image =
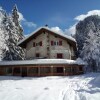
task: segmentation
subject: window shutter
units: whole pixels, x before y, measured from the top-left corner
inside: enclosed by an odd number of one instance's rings
[[[51,45],[52,47],[54,42],[52,41],[51,41]]]
[[[33,42],[33,47],[35,47],[35,42]]]
[[[59,41],[59,45],[62,46],[62,41]]]
[[[42,46],[42,41],[40,41],[40,46]]]

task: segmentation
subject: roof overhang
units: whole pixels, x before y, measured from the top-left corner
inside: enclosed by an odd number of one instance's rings
[[[43,65],[56,64],[60,64],[73,65],[85,65],[85,63],[83,62],[77,62],[77,60],[73,60],[63,59],[36,59],[32,60],[26,60],[12,61],[0,61],[0,66],[12,66],[25,65],[42,65],[45,64]]]

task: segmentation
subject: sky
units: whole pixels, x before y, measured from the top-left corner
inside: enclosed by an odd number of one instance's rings
[[[93,14],[93,15],[96,14],[100,15],[100,0],[0,0],[0,5],[7,13],[11,13],[12,10],[14,5],[16,4],[17,5],[20,16],[20,21],[22,25],[24,30],[24,34],[26,35],[31,33],[36,29],[39,27],[44,26],[47,24],[52,30],[55,30],[60,32],[64,32],[66,34],[70,34],[75,32],[75,26],[78,22],[78,21],[82,20],[86,17]]]

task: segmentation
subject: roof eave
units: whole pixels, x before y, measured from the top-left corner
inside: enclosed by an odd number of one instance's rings
[[[53,31],[48,28],[44,27],[41,27],[39,28],[35,31],[29,35],[29,36],[24,39],[20,41],[19,41],[17,45],[21,47],[25,48],[26,46],[27,41],[33,36],[36,34],[34,33],[36,33],[42,29],[44,29],[51,32],[55,33],[55,34],[60,36],[72,42],[73,42],[74,46],[76,46],[76,41],[63,36],[64,35],[58,34],[58,33]]]

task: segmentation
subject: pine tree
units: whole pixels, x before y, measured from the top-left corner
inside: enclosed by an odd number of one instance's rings
[[[4,10],[0,8],[0,60],[4,59],[3,58],[3,53],[7,51],[5,50],[9,50],[8,49],[6,42],[8,39],[8,33],[5,27],[7,25],[6,20],[7,22],[7,14],[5,10],[4,12]]]
[[[18,12],[17,5],[14,5],[14,7],[12,11],[12,20],[17,32],[18,35],[19,33],[20,39],[19,37],[20,40],[24,38],[24,36],[22,32],[23,32],[23,30],[21,26],[19,21],[19,17]]]
[[[80,57],[85,61],[89,64],[88,65],[87,69],[91,71],[100,71],[100,66],[99,68],[100,60],[100,17],[96,15],[94,16],[92,16],[88,17],[84,20],[80,22],[79,23],[77,26],[76,39],[78,47],[78,51],[79,57]]]
[[[78,46],[77,44],[78,48],[78,54],[79,58],[81,55],[80,54],[82,50],[84,44],[86,40],[86,36],[87,37],[90,30],[91,28],[94,32],[98,30],[96,29],[100,29],[100,16],[96,15],[92,15],[94,16],[90,16],[86,18],[82,21],[79,22],[76,26],[76,31],[75,38],[77,42]],[[94,25],[93,26],[93,24],[94,24]],[[94,26],[95,26],[95,27],[94,28]]]
[[[6,42],[7,46],[8,46],[8,50],[5,51],[4,54],[3,60],[20,60],[24,59],[24,55],[25,55],[24,51],[21,47],[17,46],[18,41],[19,41],[24,37],[22,33],[22,29],[19,23],[18,18],[19,18],[17,14],[18,14],[18,11],[16,6],[14,6],[14,8],[12,12],[12,16],[7,16],[5,28],[8,33],[9,38],[8,39]]]

